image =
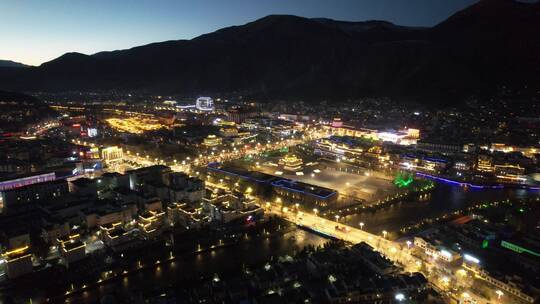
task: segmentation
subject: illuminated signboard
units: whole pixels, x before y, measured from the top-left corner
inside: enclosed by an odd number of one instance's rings
[[[540,253],[535,252],[517,245],[503,240],[502,242],[501,240],[501,247],[509,249],[520,254],[525,252],[534,256],[540,257]]]
[[[97,136],[98,133],[96,128],[88,128],[87,131],[88,137],[93,137]]]

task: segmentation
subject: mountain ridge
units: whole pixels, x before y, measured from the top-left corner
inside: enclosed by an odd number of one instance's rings
[[[371,97],[391,97],[421,101],[428,104],[448,103],[474,95],[487,94],[506,85],[520,87],[540,82],[540,63],[534,54],[540,53],[540,17],[540,5],[517,3],[511,0],[482,0],[433,27],[408,27],[377,20],[354,22],[317,18],[306,18],[289,15],[270,15],[243,25],[228,27],[187,40],[175,40],[153,43],[124,50],[101,52],[91,55],[67,53],[40,66],[18,71],[0,69],[0,83],[5,89],[51,91],[79,90],[84,91],[133,91],[188,95],[207,94],[234,94],[263,99],[295,99],[326,100]],[[523,30],[523,18],[532,24]],[[507,42],[501,40],[510,36],[516,37]]]
[[[10,60],[1,60],[0,58],[0,67],[11,68],[24,68],[29,67],[29,66],[22,63],[17,62]]]

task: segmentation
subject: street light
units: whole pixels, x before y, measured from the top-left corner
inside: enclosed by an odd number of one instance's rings
[[[412,242],[408,240],[407,242],[406,240],[407,247],[410,248],[410,247],[412,243]]]
[[[363,226],[366,225],[362,222],[360,222],[359,225],[361,230],[363,230]]]
[[[335,215],[336,222],[337,221],[339,221],[339,215]]]
[[[316,216],[318,212],[318,209],[316,208],[314,208],[313,211]]]
[[[500,299],[504,294],[501,290],[500,290],[496,290],[495,293],[497,294],[498,298],[499,301]]]
[[[386,238],[388,232],[385,230],[383,230],[382,233],[384,238]]]

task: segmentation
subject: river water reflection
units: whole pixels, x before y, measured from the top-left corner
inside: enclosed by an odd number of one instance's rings
[[[438,183],[436,188],[428,195],[423,199],[415,199],[411,201],[401,202],[376,211],[368,211],[346,216],[341,220],[352,226],[359,227],[360,222],[364,223],[363,229],[373,233],[380,233],[384,230],[391,232],[397,231],[403,227],[417,223],[426,218],[434,218],[450,212],[462,209],[483,202],[500,201],[508,199],[515,199],[536,198],[540,197],[540,191],[535,190],[515,189],[492,189],[486,190],[482,189],[466,188],[460,186],[443,183]]]
[[[102,283],[97,287],[88,289],[84,292],[68,298],[70,303],[94,303],[107,294],[113,294],[118,297],[127,298],[131,295],[141,292],[145,294],[150,292],[159,291],[169,286],[174,286],[186,281],[210,276],[216,273],[232,273],[240,271],[244,265],[256,265],[284,255],[292,255],[308,245],[317,246],[323,245],[328,239],[300,229],[296,229],[283,235],[262,239],[257,239],[242,243],[231,247],[227,247],[179,258],[171,262],[164,262],[160,264],[106,283]]]

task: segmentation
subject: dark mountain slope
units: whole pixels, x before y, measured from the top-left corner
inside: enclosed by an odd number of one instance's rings
[[[167,41],[118,51],[98,53],[90,56],[71,52],[41,66],[20,71],[0,69],[0,87],[27,91],[32,90],[64,91],[71,90],[118,90],[192,95],[201,94],[240,94],[262,98],[299,98],[315,100],[353,98],[365,96],[387,96],[436,103],[458,101],[472,94],[489,94],[504,85],[521,87],[525,84],[540,86],[539,60],[536,54],[540,53],[540,30],[539,5],[518,3],[511,0],[484,0],[454,15],[434,28],[416,28],[399,26],[383,21],[349,22],[281,15],[272,15],[244,25],[225,28],[190,40]]]
[[[434,28],[431,34],[431,40],[447,49],[449,56],[467,66],[476,73],[476,77],[492,86],[523,86],[529,84],[538,83],[540,72],[540,13],[540,2],[528,3],[509,0],[483,0],[468,8],[455,14]]]
[[[0,67],[17,68],[23,68],[28,67],[27,65],[17,62],[16,62],[9,60],[0,60]]]

